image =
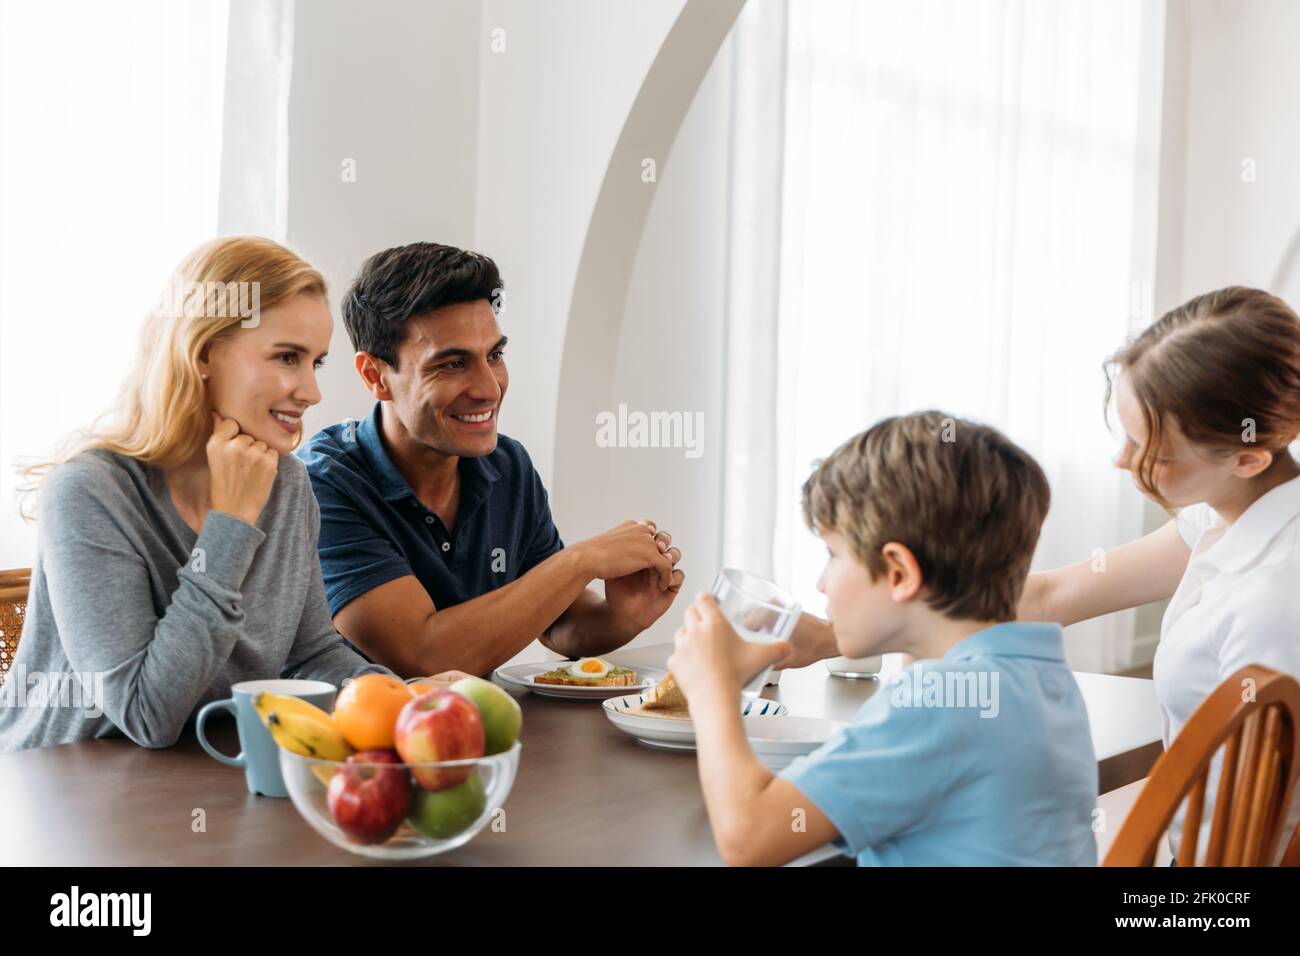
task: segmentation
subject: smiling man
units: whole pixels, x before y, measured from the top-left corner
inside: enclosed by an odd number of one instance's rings
[[[622,646],[664,614],[678,593],[685,574],[675,567],[682,554],[653,522],[628,520],[600,535],[565,547],[551,517],[546,491],[522,444],[498,433],[498,417],[507,388],[506,345],[494,305],[502,286],[496,265],[485,256],[443,245],[417,243],[384,251],[367,260],[342,304],[343,318],[356,353],[354,366],[377,403],[368,418],[324,428],[298,454],[306,464],[321,510],[319,554],[334,626],[361,652],[406,677],[455,670],[484,676],[536,639],[566,657],[594,656]],[[587,587],[596,578],[605,581],[605,598]]]

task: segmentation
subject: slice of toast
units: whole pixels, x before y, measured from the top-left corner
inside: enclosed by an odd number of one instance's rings
[[[539,684],[570,686],[625,686],[637,683],[636,671],[626,668],[615,667],[601,678],[580,678],[558,669],[535,675],[532,682]]]
[[[664,711],[666,715],[685,715],[689,713],[687,701],[674,677],[670,672],[645,694],[641,705],[643,710]]]

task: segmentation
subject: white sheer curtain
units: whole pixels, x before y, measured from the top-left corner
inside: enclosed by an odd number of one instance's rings
[[[17,516],[15,460],[48,455],[64,437],[108,408],[134,349],[140,321],[176,263],[191,247],[224,231],[259,231],[282,238],[286,133],[275,117],[286,111],[292,4],[236,0],[131,0],[119,3],[6,1],[0,11],[0,383],[0,567],[31,565],[36,531]],[[236,126],[250,131],[244,139],[230,133]]]
[[[761,309],[730,310],[732,340],[754,328],[742,380],[729,367],[728,458],[725,560],[767,569],[812,611],[825,608],[815,586],[825,549],[801,524],[798,492],[814,461],[881,417],[933,406],[996,425],[1037,457],[1051,480],[1054,502],[1037,554],[1036,569],[1079,560],[1141,534],[1141,499],[1110,463],[1116,447],[1102,417],[1102,362],[1146,315],[1154,251],[1157,126],[1164,4],[1120,0],[926,0],[906,3],[865,0],[756,0],[740,39],[739,59],[772,56],[770,33],[753,25],[786,17],[784,109],[771,111],[784,132],[780,177],[763,190],[739,176],[738,208],[779,199],[778,293],[773,323]],[[1073,627],[1066,640],[1073,666],[1100,671],[1123,665],[1131,638],[1131,614]],[[733,245],[732,306],[761,281],[768,262],[742,242]],[[764,168],[752,151],[771,140],[771,126],[739,124],[734,163],[741,172]],[[746,392],[773,408],[765,435],[737,413]],[[770,494],[753,474],[774,475]],[[738,83],[739,119],[747,92]]]

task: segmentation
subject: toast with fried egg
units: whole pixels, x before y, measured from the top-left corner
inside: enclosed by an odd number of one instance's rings
[[[571,686],[626,686],[638,683],[636,671],[629,668],[614,666],[599,658],[585,658],[534,676],[533,683],[540,684]]]

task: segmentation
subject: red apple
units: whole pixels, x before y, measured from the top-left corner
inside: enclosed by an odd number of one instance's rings
[[[478,758],[484,755],[485,735],[479,710],[472,701],[460,693],[443,688],[436,688],[408,702],[401,710],[395,726],[395,746],[406,763],[421,763]],[[472,765],[459,768],[420,768],[410,770],[419,785],[427,791],[435,791],[458,785],[468,779],[476,768]]]
[[[363,844],[382,843],[396,832],[408,812],[411,800],[410,780],[397,755],[392,750],[370,750],[353,754],[331,779],[327,791],[328,806],[335,821],[350,841]],[[392,764],[392,768],[360,766],[365,764]]]

